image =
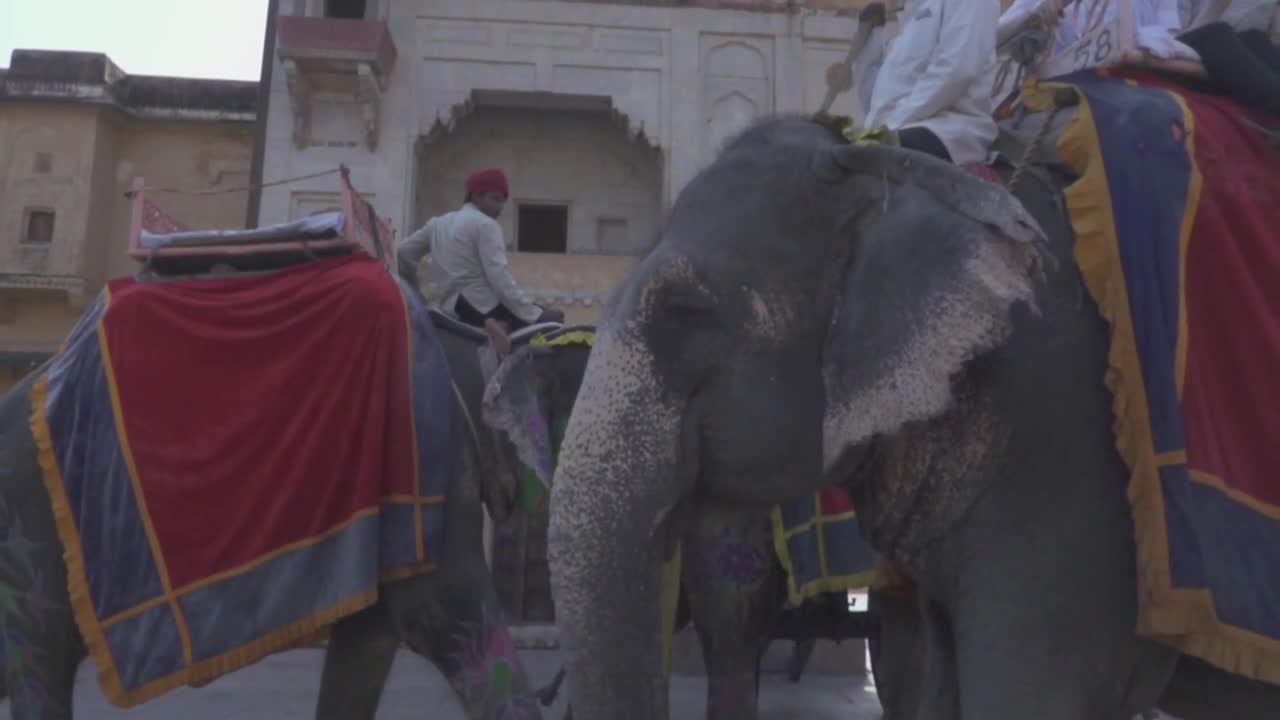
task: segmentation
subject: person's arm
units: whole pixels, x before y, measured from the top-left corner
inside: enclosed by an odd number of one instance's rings
[[[985,77],[995,52],[997,27],[1001,7],[996,0],[950,0],[942,4],[943,22],[936,47],[929,65],[917,79],[914,88],[904,104],[912,110],[906,122],[920,121],[933,117],[951,107],[977,82]]]
[[[854,69],[854,90],[859,102],[859,108],[864,117],[870,112],[876,79],[883,64],[886,52],[885,45],[885,28],[881,26],[875,28],[855,60]]]
[[[425,225],[398,242],[396,246],[397,264],[399,273],[407,279],[413,280],[416,284],[418,263],[429,253],[432,221],[428,221]]]
[[[543,311],[539,306],[531,302],[518,286],[508,266],[508,261],[500,227],[495,221],[476,224],[475,232],[475,242],[484,273],[490,286],[498,297],[500,302],[519,318],[530,323],[535,323]]]
[[[1018,34],[1033,17],[1037,16],[1047,23],[1052,21],[1054,17],[1063,15],[1066,7],[1070,0],[1017,0],[1000,15],[997,26],[997,45],[1002,46]]]
[[[1232,0],[1208,0],[1198,15],[1189,22],[1187,27],[1181,29],[1186,30],[1205,24],[1219,20],[1225,13]]]

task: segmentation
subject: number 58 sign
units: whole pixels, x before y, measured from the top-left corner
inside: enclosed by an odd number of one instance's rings
[[[1126,35],[1122,30],[1123,23],[1121,17],[1117,17],[1106,23],[1100,23],[1082,37],[1062,51],[1049,58],[1046,63],[1041,77],[1052,78],[1089,68],[1106,66],[1122,60],[1133,40],[1131,32]]]

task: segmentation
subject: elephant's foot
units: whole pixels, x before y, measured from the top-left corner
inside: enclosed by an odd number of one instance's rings
[[[73,716],[72,699],[77,670],[87,653],[67,604],[46,601],[44,593],[23,593],[16,596],[31,609],[26,613],[0,611],[0,672],[3,676],[3,688],[9,701],[9,717],[13,720],[71,720]],[[0,579],[0,588],[13,594],[14,588]]]
[[[334,627],[326,651],[316,713],[317,720],[373,720],[400,641],[381,606],[377,606],[343,620]]]
[[[501,620],[500,613],[484,613],[479,621],[459,627],[454,637],[458,643],[444,667],[457,672],[446,671],[446,675],[462,702],[469,718],[474,720],[506,718],[513,720],[542,719],[539,699],[548,694],[554,700],[555,689],[541,696],[530,688],[525,671],[507,627]],[[558,679],[553,686],[558,689]]]
[[[788,677],[792,683],[797,683],[800,679],[816,644],[816,640],[812,638],[795,642],[792,655],[788,662]]]
[[[10,704],[10,719],[15,720],[73,720],[72,700],[76,671],[80,659],[67,657],[69,649],[56,645],[46,645],[30,642],[20,633],[10,628],[3,628],[4,640],[3,656],[4,666],[4,684]]]
[[[707,720],[753,720],[758,717],[758,680],[756,672],[749,670],[731,673],[708,673],[708,697]]]
[[[562,666],[553,679],[548,685],[538,690],[535,694],[541,704],[545,707],[549,707],[554,703],[559,692],[560,687],[567,672],[566,668]]]

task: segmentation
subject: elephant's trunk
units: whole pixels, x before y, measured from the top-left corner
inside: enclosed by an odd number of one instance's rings
[[[552,494],[548,546],[557,619],[568,654],[570,702],[577,717],[616,720],[660,720],[668,717],[668,693],[661,652],[660,584],[666,526],[670,511],[687,489],[676,467],[683,403],[662,393],[656,380],[651,356],[639,341],[603,330],[597,338],[563,442]]]

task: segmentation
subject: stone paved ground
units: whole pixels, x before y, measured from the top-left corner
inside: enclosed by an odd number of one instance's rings
[[[110,706],[99,692],[91,663],[83,664],[75,696],[78,720],[308,720],[313,717],[315,697],[319,681],[322,651],[307,649],[278,654],[203,688],[178,690],[135,709],[120,710]],[[879,707],[867,677],[808,674],[795,686],[779,675],[767,675],[762,694],[763,717],[772,720],[874,720],[880,717]],[[437,670],[405,650],[398,657],[377,720],[466,720]],[[705,678],[677,674],[672,687],[673,720],[701,720],[704,712]],[[542,650],[522,652],[537,685],[549,681],[561,665],[559,652]],[[564,693],[546,719],[557,720],[563,716]],[[0,705],[0,720],[11,720],[7,701]]]

